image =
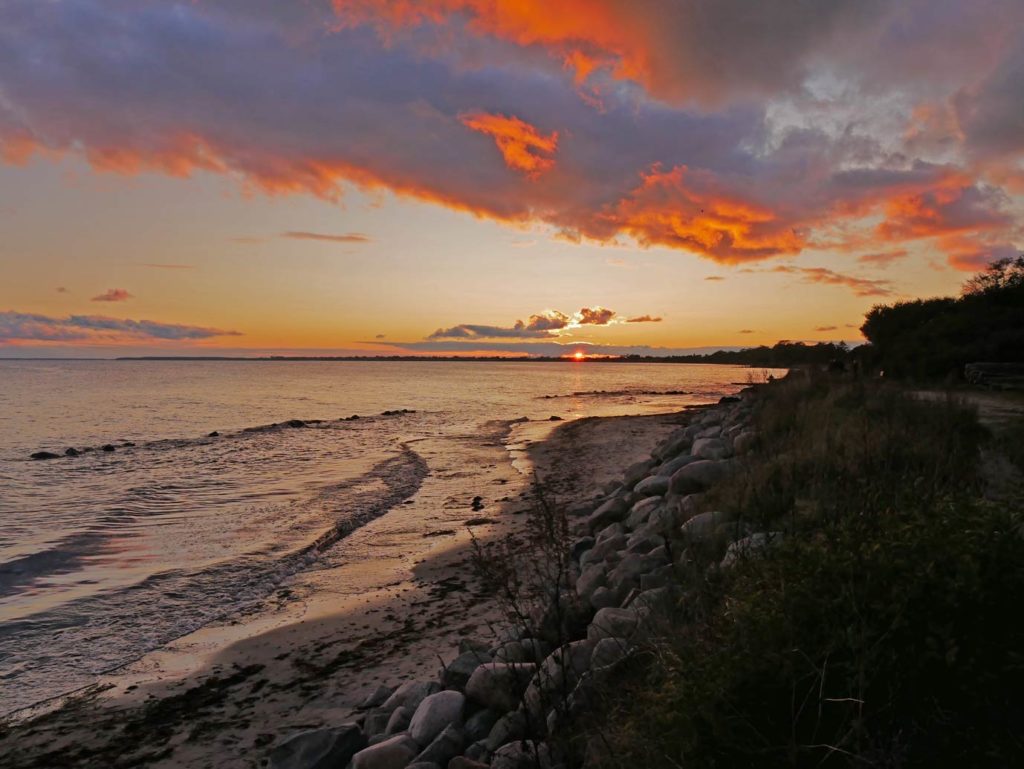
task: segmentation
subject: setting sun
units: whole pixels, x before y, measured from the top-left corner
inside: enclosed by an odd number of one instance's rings
[[[585,354],[581,351],[576,351],[573,356],[574,360],[579,361],[580,361],[584,360],[585,356]]]

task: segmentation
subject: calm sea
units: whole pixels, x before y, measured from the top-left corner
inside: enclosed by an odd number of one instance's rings
[[[403,515],[402,501],[413,497],[428,474],[447,478],[454,496],[473,489],[473,469],[459,457],[478,441],[508,440],[510,420],[660,412],[714,400],[747,384],[748,369],[729,366],[576,363],[69,361],[0,361],[0,716],[75,689],[165,643],[266,597],[291,575],[308,567],[343,542],[346,531],[375,515]],[[63,454],[68,447],[84,451],[80,456],[33,462],[28,455],[41,449]],[[280,425],[289,420],[304,420],[306,427]],[[382,411],[415,410],[385,417]]]

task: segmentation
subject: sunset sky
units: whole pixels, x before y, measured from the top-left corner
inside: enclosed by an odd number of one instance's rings
[[[862,314],[875,303],[956,292],[969,273],[1024,246],[1024,10],[1022,0],[421,0],[2,0],[0,18],[0,357],[43,355],[516,352],[653,353],[801,340],[858,340]]]

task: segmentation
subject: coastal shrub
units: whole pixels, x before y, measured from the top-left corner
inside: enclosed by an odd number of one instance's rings
[[[707,496],[708,508],[733,512],[748,528],[784,532],[766,551],[718,569],[721,549],[689,550],[688,592],[642,672],[618,680],[599,721],[605,766],[692,767],[963,767],[1016,765],[1024,750],[1024,616],[1016,606],[1024,584],[1024,539],[1020,534],[1020,509],[980,502],[977,460],[984,436],[972,414],[953,400],[926,403],[887,387],[810,378],[766,387],[756,416],[766,454],[755,458],[738,478]]]

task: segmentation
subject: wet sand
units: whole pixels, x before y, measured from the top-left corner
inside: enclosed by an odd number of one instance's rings
[[[58,709],[0,730],[0,767],[214,767],[226,769],[265,766],[268,748],[291,732],[349,721],[358,702],[379,685],[433,676],[466,635],[491,640],[502,620],[498,607],[481,587],[471,566],[471,534],[485,541],[512,534],[522,525],[534,473],[560,502],[570,506],[592,497],[629,465],[648,456],[653,446],[686,417],[681,414],[584,419],[556,426],[533,423],[516,427],[513,447],[496,443],[483,446],[477,459],[486,472],[459,498],[433,496],[428,482],[414,498],[356,531],[345,542],[344,557],[332,557],[292,580],[254,613],[217,623],[185,637],[104,678],[100,685],[71,699]],[[475,495],[483,497],[484,508],[474,512],[470,503]]]

